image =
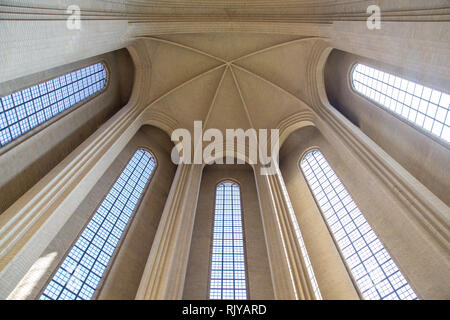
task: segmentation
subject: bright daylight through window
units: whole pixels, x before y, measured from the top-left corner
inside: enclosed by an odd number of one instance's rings
[[[358,63],[353,69],[351,78],[353,87],[357,92],[375,102],[396,115],[446,141],[450,143],[450,116],[449,111],[450,95],[393,75]]]
[[[216,191],[212,254],[211,269],[210,291],[209,296],[210,299],[247,299],[246,277],[244,247],[241,209],[240,188],[237,184],[229,182],[225,182],[218,185]]]
[[[93,65],[83,68],[25,89],[21,90],[0,98],[0,148],[29,131],[100,91],[105,87],[107,75],[105,67],[101,62]]]
[[[87,300],[92,298],[101,279],[133,214],[156,165],[155,159],[149,152],[140,149],[133,156],[85,228],[51,280],[40,298],[42,300]]]
[[[416,295],[372,229],[344,186],[326,160],[321,152],[315,149],[304,156],[300,166],[339,248],[364,298],[372,300],[388,299],[393,300],[404,300],[417,299]]]

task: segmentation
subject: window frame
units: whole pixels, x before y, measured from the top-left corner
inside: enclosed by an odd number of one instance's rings
[[[111,78],[111,73],[109,63],[103,58],[102,58],[91,61],[82,63],[67,69],[62,72],[58,72],[52,75],[45,77],[37,82],[33,81],[15,89],[11,90],[4,94],[0,95],[2,97],[14,94],[14,93],[22,91],[54,79],[88,67],[100,63],[103,65],[106,74],[105,81],[105,85],[102,89],[73,105],[33,128],[2,146],[0,146],[0,156],[19,145],[53,124],[59,120],[85,105],[102,94],[109,89]],[[46,71],[52,72],[52,69]]]
[[[311,146],[304,151],[299,158],[297,162],[297,167],[300,174],[310,193],[310,195],[314,202],[316,208],[320,214],[323,222],[330,236],[342,262],[345,268],[355,290],[358,296],[361,300],[365,300],[351,272],[351,270],[337,242],[329,225],[319,204],[303,171],[301,167],[301,163],[305,156],[311,152],[315,150],[321,151],[318,146]],[[345,189],[347,187],[342,183]]]
[[[358,64],[366,66],[392,75],[405,80],[416,83],[424,87],[427,87],[433,90],[439,91],[444,94],[448,94],[440,89],[435,89],[430,87],[426,85],[421,84],[414,80],[410,80],[406,77],[394,71],[388,70],[389,68],[383,69],[377,66],[370,62],[358,60],[351,64],[350,68],[348,69],[347,78],[348,85],[352,93],[361,98],[380,109],[388,114],[401,121],[408,126],[436,142],[450,149],[450,141],[446,141],[441,137],[422,127],[420,125],[385,107],[378,102],[374,100],[369,97],[362,94],[355,88],[353,79],[353,75]],[[447,116],[448,118],[450,115],[450,110]]]
[[[245,231],[244,212],[242,197],[242,188],[240,182],[232,178],[224,178],[215,183],[214,188],[214,198],[212,210],[212,214],[210,235],[210,244],[208,264],[208,272],[207,285],[206,300],[213,301],[232,301],[228,299],[211,299],[210,296],[211,285],[212,265],[213,249],[214,229],[214,225],[216,204],[217,192],[217,188],[220,184],[227,183],[233,183],[239,187],[240,202],[241,212],[242,236],[243,240],[243,249],[245,272],[246,294],[246,299],[241,301],[251,300],[249,281],[248,264],[247,254],[246,237]]]
[[[330,236],[350,279],[357,294],[361,300],[369,300],[364,297],[362,292],[344,255],[340,247],[324,213],[309,183],[305,174],[302,169],[301,164],[306,155],[314,151],[320,152],[329,165],[331,169],[335,174],[348,194],[359,210],[359,206],[347,187],[335,171],[325,155],[318,146],[311,146],[304,150],[298,159],[297,166],[303,180],[307,186],[311,196],[315,204],[316,208],[320,214],[324,224],[326,227]],[[380,239],[370,223],[366,219],[364,214],[360,211],[368,224],[394,263],[417,297],[416,301],[421,299],[421,298],[407,277],[400,268],[395,258],[390,254],[382,240]]]
[[[106,197],[137,151],[142,150],[146,151],[153,157],[155,164],[154,168],[143,191],[141,196],[138,201],[135,209],[126,226],[108,263],[96,288],[91,300],[96,300],[101,293],[105,282],[108,277],[111,270],[126,238],[130,229],[139,210],[142,202],[146,196],[154,180],[153,178],[159,166],[158,158],[155,155],[147,146],[137,146],[131,154],[127,162],[123,165],[109,185],[99,202],[89,216],[64,253],[43,286],[34,299],[39,300],[57,272],[62,264],[70,253],[73,247],[78,240],[93,217],[102,204]]]
[[[295,235],[297,239],[297,242],[300,247],[300,252],[312,290],[314,298],[314,300],[324,300],[317,278],[314,266],[308,252],[308,249],[302,233],[299,220],[296,214],[288,191],[283,178],[283,192],[289,207],[288,211],[290,211],[289,215],[291,220],[294,225],[294,227],[298,228],[298,235],[296,230],[294,230]],[[302,173],[299,165],[298,170]],[[279,174],[282,176],[281,171]]]

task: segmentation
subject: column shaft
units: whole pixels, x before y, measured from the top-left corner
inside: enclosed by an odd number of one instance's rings
[[[190,246],[194,223],[202,171],[202,165],[195,165],[179,164],[162,216],[147,263],[143,273],[142,279],[135,299],[181,299],[183,292],[185,275],[188,262]]]
[[[258,174],[259,170],[255,170],[255,174],[261,206],[262,217],[272,275],[275,298],[280,299],[315,299],[313,288],[309,279],[305,262],[303,259],[301,248],[295,233],[295,227],[289,212],[290,208],[287,200],[287,196],[283,191],[284,182],[280,172],[274,175],[264,176]]]

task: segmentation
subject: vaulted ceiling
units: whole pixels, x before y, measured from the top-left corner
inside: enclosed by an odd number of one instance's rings
[[[307,70],[312,48],[319,38],[282,35],[227,33],[213,33],[211,34],[178,34],[142,38],[151,62],[150,83],[147,94],[150,102],[147,108],[153,113],[163,114],[177,121],[180,127],[192,129],[194,120],[203,120],[203,128],[216,128],[225,131],[226,128],[276,128],[283,119],[310,108],[304,103],[308,100]]]

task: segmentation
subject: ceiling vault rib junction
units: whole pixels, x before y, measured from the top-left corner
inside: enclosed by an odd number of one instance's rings
[[[325,39],[320,37],[304,37],[283,42],[263,47],[241,55],[236,58],[231,57],[228,59],[219,57],[216,49],[216,54],[209,53],[205,48],[201,49],[172,40],[150,36],[142,36],[135,38],[163,43],[172,47],[190,51],[212,59],[221,63],[221,64],[194,76],[169,90],[153,100],[147,106],[146,110],[152,109],[157,103],[178,91],[194,81],[220,69],[224,68],[220,79],[216,85],[214,95],[211,91],[212,99],[209,105],[206,105],[208,111],[207,112],[204,119],[197,119],[204,121],[205,128],[211,123],[211,119],[217,98],[222,89],[224,80],[228,69],[232,77],[234,86],[236,90],[236,96],[239,96],[245,116],[251,128],[255,128],[255,123],[246,100],[245,86],[241,87],[247,82],[241,83],[241,77],[237,71],[242,71],[256,79],[267,84],[282,94],[286,94],[302,105],[309,109],[305,101],[281,86],[266,78],[236,63],[254,56],[268,51],[291,46],[303,42]],[[276,122],[272,127],[276,128]],[[214,90],[213,87],[207,90]],[[163,109],[159,111],[165,113]],[[169,115],[165,115],[169,117],[175,117]],[[286,114],[282,116],[290,116]]]
[[[309,41],[323,39],[321,40],[326,40],[329,38],[319,37],[304,37],[284,42],[266,47],[249,53],[236,58],[232,59],[228,61],[217,56],[206,52],[202,50],[173,41],[161,38],[150,36],[139,36],[134,39],[144,39],[157,41],[190,50],[217,60],[223,63],[234,63],[238,61],[252,56],[261,53],[274,49],[304,41]]]

